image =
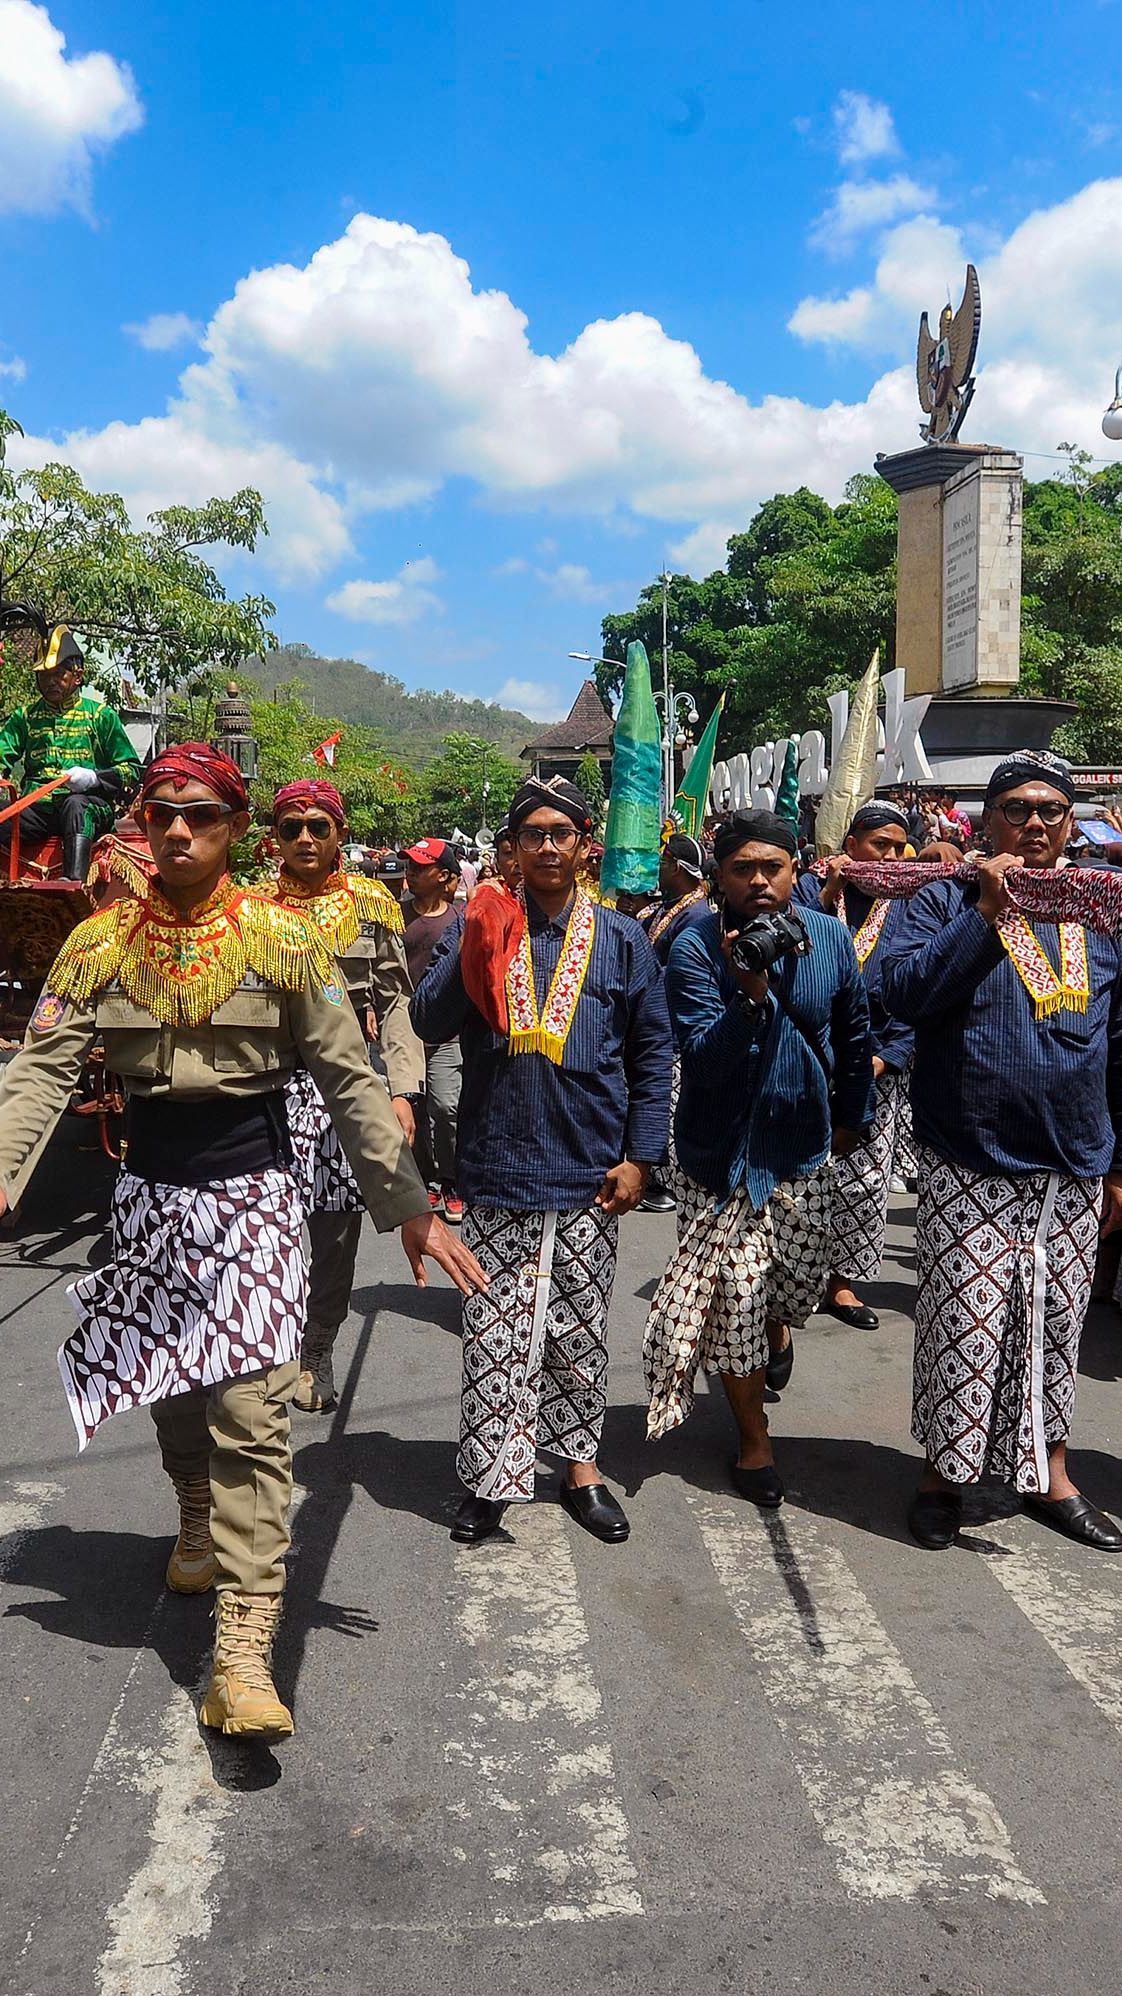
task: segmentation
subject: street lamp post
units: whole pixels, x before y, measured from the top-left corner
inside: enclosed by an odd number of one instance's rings
[[[1102,431],[1111,441],[1122,441],[1122,366],[1116,370],[1114,398],[1104,413],[1102,420]]]

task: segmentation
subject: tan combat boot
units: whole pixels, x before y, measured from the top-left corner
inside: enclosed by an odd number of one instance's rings
[[[301,1348],[301,1370],[292,1401],[297,1409],[307,1412],[325,1412],[334,1406],[336,1397],[332,1360],[333,1347],[338,1333],[338,1326],[329,1329],[309,1324],[306,1329]]]
[[[213,1586],[217,1567],[210,1531],[210,1478],[205,1474],[188,1477],[172,1477],[180,1508],[179,1533],[166,1570],[166,1585],[182,1595],[206,1592]]]
[[[215,1651],[210,1681],[198,1714],[203,1725],[231,1736],[254,1738],[284,1738],[294,1733],[292,1714],[280,1700],[271,1676],[272,1649],[283,1597],[241,1594],[223,1588],[217,1596]]]

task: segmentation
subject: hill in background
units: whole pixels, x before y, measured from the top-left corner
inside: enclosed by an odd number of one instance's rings
[[[352,659],[322,657],[303,644],[290,644],[247,662],[244,675],[266,694],[293,681],[302,682],[319,713],[378,731],[390,758],[420,768],[440,752],[443,737],[450,732],[468,733],[491,743],[513,759],[541,727],[517,711],[479,700],[467,700],[452,692],[410,691],[396,678],[371,669]]]

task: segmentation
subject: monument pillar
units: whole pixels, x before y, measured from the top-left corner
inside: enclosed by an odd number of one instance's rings
[[[877,458],[875,469],[899,495],[896,663],[905,670],[907,694],[954,695],[993,699],[1015,692],[1019,678],[1023,460],[996,447],[944,443]]]

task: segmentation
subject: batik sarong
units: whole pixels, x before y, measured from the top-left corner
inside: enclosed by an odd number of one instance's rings
[[[606,1404],[606,1325],[615,1272],[618,1221],[595,1206],[564,1213],[523,1212],[467,1206],[461,1236],[491,1279],[489,1291],[466,1298],[463,1308],[463,1361],[460,1446],[457,1467],[462,1482],[478,1495],[499,1501],[527,1502],[533,1499],[535,1461],[538,1450],[572,1461],[595,1461]]]
[[[897,1151],[900,1104],[904,1098],[901,1075],[887,1070],[875,1083],[874,1120],[866,1137],[850,1154],[834,1158],[832,1271],[848,1282],[873,1280],[878,1276],[884,1251],[890,1183]]]
[[[284,1091],[293,1153],[293,1168],[306,1212],[365,1212],[365,1204],[322,1095],[309,1071],[299,1066],[289,1078]]]
[[[306,1273],[301,1234],[303,1215],[298,1191],[289,1173],[272,1169],[197,1188],[152,1184],[123,1170],[113,1199],[111,1260],[80,1279],[67,1291],[80,1325],[60,1348],[57,1360],[82,1451],[103,1422],[119,1411],[287,1364],[297,1357],[305,1317]]]
[[[744,1377],[767,1364],[766,1324],[770,1321],[801,1327],[821,1301],[830,1269],[832,1170],[828,1163],[807,1176],[779,1183],[761,1210],[753,1210],[745,1192],[735,1193],[719,1208],[717,1196],[678,1170],[675,1183],[679,1245],[653,1297],[644,1338],[644,1366],[649,1397],[648,1438],[652,1440],[683,1422],[691,1409],[697,1368]]]
[[[921,1147],[919,1154],[913,1434],[942,1476],[959,1485],[990,1477],[1031,1493],[1048,1490],[1048,1452],[1069,1436],[1074,1410],[1078,1348],[1095,1268],[1101,1183],[1044,1171],[1014,1176],[978,1174]]]
[[[916,1179],[918,1174],[918,1159],[914,1133],[911,1097],[912,1062],[901,1075],[901,1088],[897,1111],[896,1134],[896,1148],[893,1164],[893,1174],[907,1181]]]

